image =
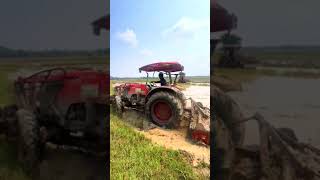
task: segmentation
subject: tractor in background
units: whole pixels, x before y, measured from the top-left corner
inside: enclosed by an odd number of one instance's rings
[[[240,57],[238,53],[241,47],[241,43],[242,39],[235,34],[230,32],[237,27],[237,22],[238,24],[237,16],[233,14],[228,12],[224,7],[214,1],[211,2],[210,17],[211,15],[210,22],[210,29],[211,33],[214,33],[226,31],[220,38],[211,38],[210,43],[210,47],[212,55],[213,54],[217,46],[220,42],[222,45],[222,54],[217,65],[220,67],[232,68],[243,67],[240,61]]]

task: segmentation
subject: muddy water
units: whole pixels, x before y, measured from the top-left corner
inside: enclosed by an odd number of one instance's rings
[[[261,77],[247,84],[243,84],[243,92],[231,92],[229,93],[239,104],[246,115],[251,115],[255,112],[259,112],[270,122],[276,127],[288,127],[294,130],[299,140],[304,142],[308,142],[315,146],[320,147],[320,83],[320,79],[291,78],[282,77]],[[246,144],[258,143],[259,134],[258,133],[258,129],[255,121],[247,123],[246,140]]]
[[[195,101],[200,102],[205,106],[210,108],[210,86],[201,86],[193,85],[189,87],[184,91],[183,90],[184,95],[188,98],[190,97],[194,99]]]

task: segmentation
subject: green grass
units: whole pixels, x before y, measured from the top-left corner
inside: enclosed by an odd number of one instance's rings
[[[29,179],[23,172],[19,166],[15,155],[15,149],[13,145],[12,144],[8,144],[4,139],[0,139],[0,180],[25,180]],[[11,65],[5,65],[7,66],[1,65],[0,68],[0,106],[3,106],[12,103],[13,101],[12,87],[13,87],[11,83],[8,79],[8,73],[10,73],[16,70],[17,66],[13,64]]]
[[[10,81],[9,83],[8,76],[8,71],[0,71],[0,101],[0,105],[5,105],[9,104],[13,102],[13,94],[8,92],[12,92],[13,85],[12,87],[12,85]]]
[[[23,180],[28,179],[19,166],[15,155],[15,149],[13,145],[12,144],[8,144],[4,139],[0,139],[0,180]],[[15,69],[10,66],[1,66],[0,71],[0,105],[3,106],[9,104],[13,102],[13,98],[12,89],[12,84],[9,82],[8,77],[8,73],[12,72]],[[9,70],[11,67],[13,70]]]
[[[111,140],[110,163],[110,169],[111,179],[182,179],[200,179],[202,178],[196,175],[192,168],[178,151],[165,149],[165,148],[151,143],[151,141],[147,139],[141,134],[135,131],[133,128],[126,124],[113,114],[111,114],[110,127],[111,131],[110,136]]]
[[[13,170],[5,168],[0,168],[0,180],[31,180],[30,178],[25,175],[21,169],[17,170]]]
[[[29,177],[25,174],[24,173],[19,165],[15,155],[15,149],[13,145],[9,144],[3,140],[0,140],[1,145],[0,146],[0,180],[29,180]]]

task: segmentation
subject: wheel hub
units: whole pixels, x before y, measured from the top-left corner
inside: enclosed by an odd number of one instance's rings
[[[167,122],[171,118],[172,114],[172,110],[169,104],[163,101],[159,101],[154,104],[153,111],[155,115],[160,122],[160,123],[164,123],[163,124]]]

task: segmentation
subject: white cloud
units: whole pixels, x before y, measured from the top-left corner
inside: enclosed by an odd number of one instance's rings
[[[203,30],[207,30],[209,34],[210,28],[210,23],[209,18],[203,19],[196,19],[185,17],[183,17],[180,19],[172,26],[163,31],[163,36],[165,37],[184,38],[188,38],[193,37],[199,32]]]
[[[123,32],[119,32],[117,33],[117,37],[120,39],[124,42],[128,44],[133,47],[137,47],[138,46],[138,42],[135,32],[131,29],[127,29],[127,30]]]
[[[150,50],[146,49],[142,49],[140,52],[140,54],[141,54],[145,56],[152,56],[153,54],[154,53]]]

